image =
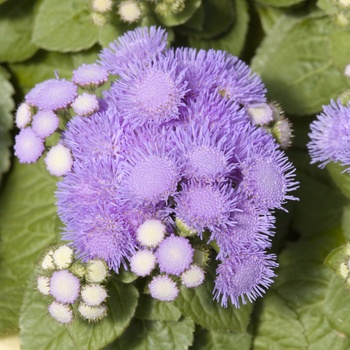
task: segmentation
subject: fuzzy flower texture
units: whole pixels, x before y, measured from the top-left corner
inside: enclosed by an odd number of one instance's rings
[[[271,284],[275,275],[276,256],[267,252],[271,245],[275,221],[274,210],[281,209],[288,200],[297,200],[291,193],[298,187],[293,167],[271,133],[261,126],[261,120],[271,121],[271,111],[266,101],[265,88],[259,76],[253,74],[245,63],[224,51],[207,51],[184,48],[168,49],[166,31],[152,27],[138,29],[128,32],[101,52],[99,60],[93,65],[77,69],[73,74],[73,83],[57,79],[48,82],[46,90],[41,84],[29,92],[18,116],[18,124],[23,127],[15,147],[18,155],[25,163],[35,159],[43,152],[42,137],[30,125],[28,106],[35,111],[56,112],[63,108],[73,108],[76,113],[67,124],[60,142],[62,149],[47,159],[49,164],[62,177],[56,194],[59,215],[65,225],[63,239],[69,241],[83,261],[101,259],[117,274],[121,268],[130,270],[141,278],[147,278],[149,293],[155,298],[166,301],[174,300],[180,292],[180,287],[195,288],[204,283],[208,269],[216,269],[213,297],[225,307],[230,303],[237,307],[261,296]],[[112,82],[99,99],[79,98],[77,87],[100,85],[106,81],[105,71]],[[254,123],[252,112],[258,115],[259,123]],[[72,165],[64,151],[70,150]],[[32,144],[33,154],[25,154]],[[66,301],[63,294],[57,301]]]

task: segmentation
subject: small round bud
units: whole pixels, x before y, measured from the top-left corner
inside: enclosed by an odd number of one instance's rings
[[[53,270],[55,267],[53,261],[53,256],[52,258],[53,252],[51,249],[45,256],[42,262],[41,267],[45,270]]]
[[[144,223],[140,225],[136,232],[136,236],[138,241],[144,246],[149,247],[156,247],[163,239],[165,235],[166,231],[166,227],[160,220],[154,219],[149,219],[144,222]]]
[[[105,15],[101,13],[95,12],[94,11],[91,15],[92,22],[98,27],[102,27],[106,24],[107,20]]]
[[[273,122],[273,112],[269,105],[265,103],[253,103],[248,106],[247,110],[247,114],[248,114],[253,124],[258,125],[264,125],[269,124],[272,120]]]
[[[91,3],[91,7],[94,11],[98,12],[103,13],[110,11],[112,7],[112,0],[92,0]]]
[[[21,163],[34,163],[40,158],[43,153],[45,149],[43,139],[36,135],[31,128],[23,128],[20,132],[15,138],[15,144],[14,148],[15,150],[15,154],[18,158]]]
[[[345,76],[349,78],[350,78],[350,64],[349,64],[345,67],[344,74]]]
[[[189,288],[193,288],[198,286],[202,284],[204,280],[204,270],[199,267],[195,265],[193,265],[181,275],[181,280],[184,285]]]
[[[107,297],[107,293],[105,288],[102,286],[98,284],[88,284],[82,288],[81,295],[82,299],[87,305],[92,306],[97,306],[101,304]]]
[[[280,144],[282,149],[287,149],[291,144],[291,140],[293,136],[292,132],[292,128],[290,123],[288,119],[284,118],[279,120],[278,120],[272,128],[272,133],[276,139],[279,144]]]
[[[80,283],[79,279],[67,270],[63,270],[59,271],[55,271],[52,276],[50,280],[50,292],[53,297],[58,301],[65,304],[68,303],[74,303],[77,299],[79,295],[80,287]]]
[[[43,276],[39,276],[37,280],[37,288],[39,291],[40,292],[45,295],[49,295],[50,293],[50,286],[49,288],[50,281],[49,277]]]
[[[133,255],[130,260],[130,265],[132,273],[133,272],[138,276],[145,277],[143,276],[149,275],[154,268],[156,263],[156,258],[154,254],[150,251],[146,250],[140,250]]]
[[[169,276],[165,275],[161,275],[153,278],[154,279],[150,282],[149,287],[150,293],[153,298],[163,301],[171,301],[175,300],[178,295],[179,291],[176,284]]]
[[[346,279],[349,277],[349,269],[347,265],[343,261],[340,265],[340,273],[343,278]]]
[[[104,84],[108,79],[109,74],[107,70],[103,67],[96,63],[91,64],[84,64],[79,67],[73,71],[73,75],[72,80],[78,85],[83,88],[95,88]]]
[[[80,116],[89,116],[96,112],[99,108],[99,103],[97,98],[96,95],[89,94],[87,93],[83,93],[83,94],[78,96],[72,104],[72,107],[75,113]]]
[[[73,164],[73,159],[69,148],[66,147],[61,144],[57,144],[57,145],[51,148],[46,157],[45,161],[47,169],[51,175],[62,176],[66,174],[70,171]]]
[[[97,321],[101,319],[107,315],[107,309],[105,305],[95,306],[90,306],[82,302],[79,305],[78,310],[82,317],[87,320],[90,321]]]
[[[66,245],[63,245],[56,249],[53,253],[52,258],[53,256],[53,261],[56,267],[60,270],[68,268],[68,267],[72,264],[74,255],[73,250],[73,249]]]
[[[133,23],[138,21],[140,19],[141,15],[141,10],[137,2],[132,0],[126,0],[121,2],[120,1],[118,8],[118,13],[122,21],[129,23]]]
[[[63,324],[67,324],[71,322],[73,319],[73,313],[71,307],[67,305],[62,304],[56,301],[55,301],[49,306],[48,310],[52,318],[53,318],[57,321]]]
[[[52,111],[39,111],[33,118],[32,128],[33,130],[39,137],[44,138],[48,137],[54,133],[57,129],[59,125],[59,119],[56,114]]]
[[[178,218],[175,219],[175,220],[178,230],[179,228],[180,234],[181,236],[185,237],[190,236],[194,236],[198,234],[198,232],[194,229],[190,227],[182,220]]]
[[[20,104],[16,112],[15,121],[18,128],[23,128],[29,125],[31,121],[32,117],[32,113],[31,108],[27,103],[24,102]]]
[[[99,283],[103,282],[106,278],[108,274],[108,270],[107,266],[105,262],[101,260],[92,260],[87,263],[86,272],[86,280],[89,282]]]

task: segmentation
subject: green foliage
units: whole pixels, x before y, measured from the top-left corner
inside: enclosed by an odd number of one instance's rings
[[[299,4],[304,2],[307,0],[255,0],[259,3],[265,6],[280,7],[284,8]]]
[[[350,39],[350,33],[335,26],[329,17],[318,15],[305,17],[285,15],[280,17],[263,42],[252,61],[252,69],[261,75],[263,81],[266,85],[270,99],[279,101],[284,109],[288,113],[302,116],[319,112],[323,104],[328,104],[330,99],[336,97],[350,85],[343,73],[345,67],[344,63],[350,56],[350,47],[346,44]]]
[[[21,344],[23,350],[30,350],[45,349],[49,350],[64,349],[94,350],[103,348],[120,336],[128,325],[135,311],[138,297],[138,292],[134,286],[112,281],[109,285],[108,307],[109,311],[107,317],[100,321],[95,323],[93,322],[89,323],[84,321],[77,315],[71,324],[64,326],[53,320],[48,314],[47,308],[50,302],[50,298],[41,296],[35,289],[35,275],[32,282],[28,284],[24,298],[21,314],[20,322],[21,334]]]
[[[0,185],[1,183],[3,173],[9,170],[10,166],[10,152],[9,147],[12,143],[9,131],[12,127],[13,123],[13,117],[11,113],[14,107],[14,103],[12,99],[12,96],[14,92],[13,86],[11,84],[8,79],[9,75],[7,71],[0,66],[0,92],[1,90],[0,99]]]
[[[8,1],[0,6],[0,33],[3,33],[0,37],[0,61],[15,62],[22,61],[31,57],[37,50],[37,46],[31,42],[31,38],[33,25],[35,14],[36,0],[19,0],[17,1]]]
[[[49,175],[41,162],[31,166],[19,164],[15,162],[13,170],[3,189],[0,199],[0,227],[1,239],[0,254],[1,258],[0,263],[0,305],[1,309],[0,318],[0,334],[8,333],[17,329],[20,309],[25,288],[28,279],[31,275],[39,256],[44,248],[56,238],[55,226],[56,208],[54,204],[55,200],[53,194],[56,182],[55,178]]]

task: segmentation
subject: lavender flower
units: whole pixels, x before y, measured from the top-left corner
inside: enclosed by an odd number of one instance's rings
[[[18,158],[21,163],[31,163],[35,162],[40,158],[43,153],[45,149],[43,139],[36,135],[36,133],[30,128],[23,128],[20,132],[15,138],[15,147],[14,145],[15,154]]]
[[[138,28],[133,31],[129,31],[115,41],[110,44],[109,48],[104,49],[100,55],[102,66],[106,68],[111,74],[119,74],[127,70],[130,65],[136,65],[140,64],[146,66],[157,58],[161,52],[165,50],[167,43],[167,32],[163,29],[158,29],[155,27],[145,28]]]
[[[50,292],[53,297],[58,301],[64,304],[70,304],[74,303],[77,299],[79,295],[80,289],[80,283],[79,279],[67,270],[63,270],[59,271],[55,271],[52,275],[50,282]]]
[[[191,265],[186,271],[181,274],[181,280],[182,284],[186,286],[188,288],[193,288],[197,287],[203,283],[204,282],[205,274],[203,269],[196,265]]]
[[[323,112],[317,116],[317,120],[310,124],[311,132],[309,135],[311,141],[307,144],[311,158],[311,163],[321,162],[319,166],[322,168],[330,162],[338,162],[345,166],[350,166],[350,151],[349,147],[350,143],[350,105],[345,106],[338,100],[337,102],[333,101],[328,105],[323,107]]]
[[[242,254],[230,256],[223,260],[217,269],[217,276],[215,281],[214,296],[216,300],[221,300],[221,305],[226,307],[229,300],[237,307],[239,307],[240,303],[247,304],[247,299],[251,302],[264,293],[267,288],[271,285],[272,279],[275,275],[272,269],[278,266],[274,261],[276,257],[272,254],[269,255],[265,254],[261,251],[255,251],[252,249],[246,253],[242,252],[240,253]]]
[[[77,86],[73,83],[64,79],[50,79],[36,85],[26,96],[26,102],[31,106],[37,107],[42,110],[56,110],[68,107],[73,101],[77,95]]]
[[[23,128],[29,125],[32,119],[32,112],[31,108],[27,103],[23,102],[19,105],[19,106],[16,112],[15,119],[16,124],[19,129]]]
[[[48,171],[53,175],[58,176],[66,175],[72,168],[73,162],[72,156],[70,150],[62,144],[58,144],[50,149],[46,156],[45,161],[46,166]]]
[[[156,258],[155,256],[151,251],[147,250],[139,250],[131,257],[130,261],[130,265],[131,271],[135,273],[138,277],[139,276],[143,277],[149,275],[155,267],[156,263]]]
[[[76,98],[72,104],[72,107],[75,113],[80,116],[89,116],[98,111],[99,107],[99,103],[97,98],[96,95],[85,93],[83,93]]]
[[[77,68],[73,73],[72,81],[78,85],[83,88],[95,88],[104,84],[108,79],[109,75],[107,70],[103,67],[94,62],[93,64],[84,64]]]

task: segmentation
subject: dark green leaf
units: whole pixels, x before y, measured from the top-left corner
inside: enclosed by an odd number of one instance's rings
[[[239,333],[243,333],[246,331],[249,321],[250,314],[252,309],[252,304],[243,305],[239,308],[236,308],[230,304],[227,308],[221,307],[220,303],[213,300],[213,293],[215,273],[214,268],[207,272],[205,283],[195,289],[181,288],[181,293],[175,302],[176,304],[184,315],[192,318],[197,323],[204,327],[212,330],[227,331],[231,331]]]
[[[195,335],[195,340],[193,345],[192,350],[228,350],[226,349],[235,350],[247,350],[251,349],[252,338],[250,334],[246,333],[242,333],[220,332],[211,330],[201,329],[202,330]]]
[[[89,8],[89,2],[84,0],[43,0],[39,8],[38,13],[35,19],[33,34],[33,40],[36,45],[47,50],[65,52],[77,52],[91,47],[97,42],[99,29],[97,26],[92,23],[91,17],[91,11]]]
[[[15,62],[22,61],[29,58],[37,51],[37,46],[31,42],[31,38],[35,12],[35,0],[19,0],[15,1],[8,1],[0,6],[0,33],[4,33],[0,37],[0,61]]]
[[[257,2],[265,6],[282,7],[282,8],[287,7],[289,7],[298,4],[304,3],[307,1],[305,0],[257,0]]]
[[[344,195],[345,196],[349,199],[350,199],[350,177],[349,173],[345,172],[344,171],[349,167],[344,167],[339,164],[335,163],[328,163],[326,167],[332,179]]]
[[[239,55],[243,48],[248,28],[249,15],[248,12],[247,5],[245,0],[234,0],[235,8],[235,22],[228,31],[219,37],[214,39],[205,40],[198,36],[193,35],[189,37],[189,44],[194,47],[204,49],[216,49],[225,50],[229,52],[234,55]]]
[[[134,319],[127,331],[114,343],[105,350],[153,350],[157,349],[166,350],[181,350],[186,349],[192,344],[193,340],[194,324],[192,320],[185,317],[184,319],[176,322],[169,322],[151,321]]]
[[[153,298],[147,294],[143,294],[140,299],[136,312],[135,317],[141,319],[159,321],[178,321],[181,316],[181,312],[179,310],[175,305],[174,302],[165,302],[159,301]]]

